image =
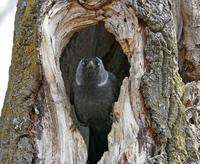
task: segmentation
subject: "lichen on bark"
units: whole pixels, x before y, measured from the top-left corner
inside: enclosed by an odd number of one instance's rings
[[[40,65],[39,67],[37,48],[39,40],[37,34],[37,17],[40,11],[41,0],[34,1],[30,0],[26,2],[19,0],[15,26],[16,26],[15,31],[14,43],[12,57],[12,63],[10,68],[9,81],[8,88],[2,112],[1,120],[2,128],[0,132],[1,147],[4,147],[1,151],[0,161],[3,163],[22,163],[31,161],[34,153],[32,140],[30,139],[32,135],[31,132],[32,121],[30,118],[30,112],[33,108],[35,99],[38,89],[40,85]],[[24,148],[23,144],[30,145],[26,148]],[[27,159],[28,156],[31,159]],[[24,156],[25,153],[27,157]],[[22,8],[18,7],[21,6]]]
[[[143,3],[142,2],[134,1],[134,7],[139,17],[144,20],[147,24],[146,30],[147,36],[147,41],[145,51],[145,55],[147,72],[145,74],[142,79],[142,83],[141,87],[145,100],[146,106],[149,110],[151,114],[152,122],[152,126],[156,129],[160,136],[162,153],[167,154],[165,157],[165,163],[169,162],[172,163],[181,163],[185,162],[188,158],[188,151],[186,148],[186,142],[187,138],[185,130],[187,126],[187,124],[185,112],[185,108],[181,101],[182,96],[184,91],[184,85],[178,73],[178,55],[175,25],[168,1],[162,1],[162,3],[156,0]]]

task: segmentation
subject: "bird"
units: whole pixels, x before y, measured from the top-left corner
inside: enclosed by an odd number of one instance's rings
[[[106,70],[102,61],[99,57],[94,56],[90,57],[85,57],[81,59],[77,67],[74,80],[73,80],[70,91],[70,101],[72,105],[74,105],[75,114],[80,126],[84,126],[89,128],[89,141],[87,146],[88,150],[88,155],[87,164],[96,164],[101,158],[104,152],[108,150],[108,134],[111,130],[113,119],[112,121],[113,105],[115,101],[117,101],[119,94],[119,85],[118,80],[114,74]]]

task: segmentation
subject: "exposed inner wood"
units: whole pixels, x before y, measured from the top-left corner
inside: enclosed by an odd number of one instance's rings
[[[97,10],[108,4],[112,2],[114,0],[95,0],[97,1],[89,0],[78,0],[79,3],[87,9],[93,10]]]
[[[181,28],[180,27],[181,37],[179,41],[179,59],[181,59],[180,64],[180,73],[183,80],[186,83],[193,81],[195,81],[200,80],[200,60],[199,62],[200,56],[200,34],[199,36],[200,28],[200,6],[198,1],[196,0],[189,1],[185,0],[182,0],[180,10],[178,10],[182,15],[181,23],[182,20],[183,28]]]
[[[119,123],[115,123],[114,127],[109,136],[109,149],[111,154],[105,154],[102,161],[109,161],[108,158],[116,163],[124,156],[123,151],[130,151],[128,146],[130,146],[135,150],[141,150],[145,152],[145,144],[139,144],[136,139],[139,131],[138,121],[139,110],[143,109],[143,103],[139,90],[141,77],[144,71],[142,49],[143,35],[138,33],[139,29],[137,19],[132,9],[128,7],[129,2],[122,1],[117,1],[107,5],[98,10],[87,10],[74,0],[73,2],[65,2],[55,3],[44,20],[41,30],[42,34],[41,55],[45,77],[48,85],[52,104],[51,109],[57,113],[53,113],[47,109],[41,122],[44,126],[43,134],[40,139],[36,141],[38,145],[39,159],[44,162],[48,162],[41,158],[46,155],[48,160],[53,159],[61,163],[67,161],[72,164],[75,161],[80,164],[87,160],[87,154],[86,147],[79,132],[71,133],[70,128],[72,121],[70,115],[70,106],[69,99],[65,91],[69,92],[69,85],[75,71],[77,63],[83,56],[96,55],[100,56],[108,70],[113,71],[122,82],[124,76],[130,75],[131,82],[127,78],[122,85],[122,92],[119,97],[119,101],[113,109],[119,117]],[[127,157],[129,161],[136,162],[140,160],[140,156],[144,156],[138,152],[137,156]],[[128,61],[135,64],[130,68],[130,74]],[[49,117],[55,123],[53,127],[50,123]],[[45,148],[48,143],[53,149]],[[47,140],[45,136],[54,136]],[[103,23],[98,24],[100,21],[104,21],[105,29]],[[81,55],[78,50],[73,51],[76,49],[81,49]],[[132,107],[136,110],[132,112]],[[129,121],[124,121],[130,117]],[[93,40],[95,36],[98,39]],[[116,150],[118,153],[113,154]],[[55,129],[57,135],[55,136]],[[118,150],[120,146],[122,149]],[[124,130],[122,127],[126,127]],[[56,141],[56,144],[52,144]]]

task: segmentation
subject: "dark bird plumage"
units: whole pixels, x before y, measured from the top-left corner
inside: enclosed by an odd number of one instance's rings
[[[113,103],[117,100],[119,92],[119,87],[118,82],[116,78],[112,73],[105,70],[103,63],[98,57],[85,57],[80,61],[76,71],[75,79],[72,84],[71,92],[70,97],[71,103],[74,104],[76,117],[81,124],[89,127],[88,163],[92,164],[96,164],[100,159],[104,152],[108,150],[108,143],[107,136],[111,129],[112,123],[111,114],[112,116],[112,109]]]

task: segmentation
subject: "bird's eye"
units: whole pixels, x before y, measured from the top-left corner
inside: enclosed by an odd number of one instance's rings
[[[81,64],[85,66],[87,63],[87,61],[86,60],[82,60]]]
[[[95,65],[100,66],[100,62],[97,60],[95,60]]]

